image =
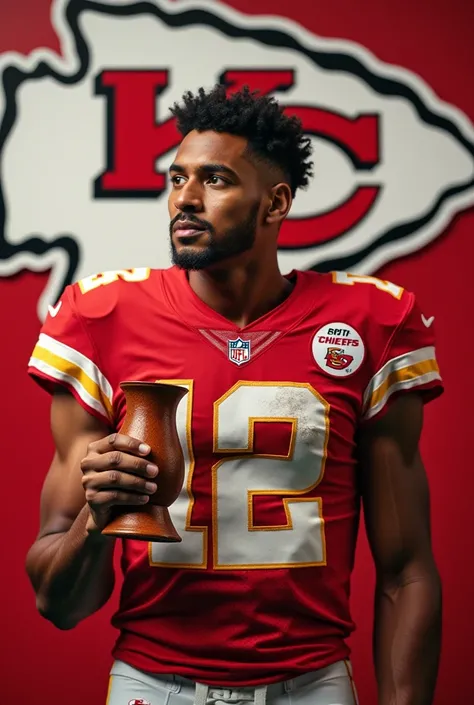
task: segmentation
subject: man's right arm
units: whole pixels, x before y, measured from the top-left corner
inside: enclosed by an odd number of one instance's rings
[[[26,569],[35,591],[37,607],[41,615],[61,629],[70,629],[102,607],[108,600],[114,588],[114,575],[113,556],[115,539],[103,536],[101,531],[109,520],[111,507],[118,504],[132,504],[143,505],[151,491],[145,488],[146,478],[150,476],[144,456],[139,450],[139,441],[112,433],[107,425],[87,412],[70,393],[60,390],[53,395],[51,414],[51,429],[55,446],[55,456],[44,482],[41,496],[39,533],[27,556]]]

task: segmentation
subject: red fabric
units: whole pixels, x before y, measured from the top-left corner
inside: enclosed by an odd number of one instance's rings
[[[126,540],[122,560],[124,579],[120,605],[112,623],[121,630],[114,655],[140,669],[183,675],[202,682],[226,685],[255,684],[285,679],[349,656],[345,641],[353,629],[349,606],[350,582],[359,516],[354,437],[361,418],[364,391],[388,355],[398,356],[434,344],[432,331],[423,324],[412,294],[405,292],[397,298],[371,283],[337,284],[332,276],[298,271],[289,275],[296,283],[290,296],[277,308],[241,330],[203,304],[191,291],[184,273],[175,269],[154,272],[143,282],[115,281],[82,293],[76,284],[66,294],[74,302],[75,314],[70,316],[66,307],[44,323],[43,332],[87,352],[113,387],[113,403],[117,429],[124,418],[125,406],[121,380],[166,380],[193,385],[183,403],[192,405],[190,429],[181,428],[182,440],[191,442],[192,477],[170,514],[183,538],[182,548]],[[364,347],[359,368],[345,375],[314,360],[314,337],[321,328],[332,330],[331,324],[339,328],[320,338],[346,355]],[[230,339],[257,340],[256,352],[242,365],[233,364],[222,341],[225,330]],[[298,525],[304,501],[311,511],[308,527]],[[441,392],[441,381],[425,385],[431,394]],[[272,549],[275,530],[278,534],[281,561]],[[257,346],[264,333],[275,334],[267,346]],[[248,516],[239,524],[238,509],[243,506]],[[284,479],[274,487],[274,475],[282,472]],[[204,543],[190,544],[200,532]],[[322,537],[316,546],[313,532]]]

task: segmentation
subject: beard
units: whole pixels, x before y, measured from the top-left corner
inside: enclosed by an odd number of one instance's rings
[[[183,218],[182,213],[170,223],[171,253],[172,263],[182,269],[187,270],[202,270],[248,251],[252,248],[255,242],[259,203],[255,203],[252,207],[246,219],[217,237],[214,229],[209,222],[198,219],[189,213],[185,217],[199,225],[205,225],[209,235],[209,243],[203,247],[188,246],[178,251],[172,240],[172,231],[174,223],[178,220]]]

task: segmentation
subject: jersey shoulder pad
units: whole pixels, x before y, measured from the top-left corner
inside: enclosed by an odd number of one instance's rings
[[[134,268],[130,269],[112,270],[92,274],[79,280],[70,287],[70,294],[74,301],[75,307],[78,313],[85,318],[101,318],[109,314],[118,306],[129,300],[135,301],[149,286],[157,271],[150,268]]]
[[[367,275],[362,275],[346,272],[335,271],[331,273],[331,282],[341,288],[341,293],[345,289],[353,304],[365,318],[377,324],[395,328],[404,318],[409,310],[413,306],[414,298],[413,293],[390,281]]]

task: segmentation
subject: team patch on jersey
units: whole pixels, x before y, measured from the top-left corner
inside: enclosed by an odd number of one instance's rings
[[[151,705],[151,703],[147,700],[140,698],[138,699],[133,699],[129,701],[128,705]]]
[[[344,377],[352,374],[358,370],[364,360],[365,352],[364,344],[360,335],[352,326],[342,322],[328,323],[319,329],[314,336],[312,342],[312,351],[315,361],[323,371],[333,376]]]
[[[251,345],[249,340],[246,341],[240,338],[228,341],[228,354],[229,360],[238,365],[242,364],[249,361],[251,356]]]

